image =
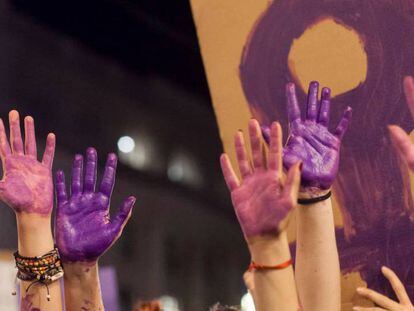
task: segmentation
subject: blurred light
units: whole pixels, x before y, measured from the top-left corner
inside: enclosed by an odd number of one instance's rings
[[[182,163],[180,163],[174,162],[176,163],[171,163],[171,164],[168,168],[167,174],[169,179],[174,182],[181,182],[184,176],[184,169]]]
[[[241,302],[241,311],[255,311],[255,307],[253,298],[251,294],[249,293],[247,293],[242,297]]]
[[[163,296],[159,298],[160,304],[161,302],[161,307],[163,311],[180,311],[178,304],[178,302],[176,298],[169,296]]]
[[[135,147],[135,143],[133,139],[129,136],[124,136],[119,139],[117,144],[120,151],[124,153],[129,153],[133,151]]]
[[[203,184],[203,177],[201,173],[198,165],[195,161],[193,157],[183,153],[177,153],[173,155],[168,164],[167,175],[170,180],[174,182],[182,183],[194,188],[200,188]]]

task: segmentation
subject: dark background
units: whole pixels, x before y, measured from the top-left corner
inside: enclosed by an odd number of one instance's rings
[[[121,310],[131,310],[134,301],[168,295],[178,298],[181,310],[204,310],[217,301],[229,304],[238,304],[245,291],[242,281],[242,275],[249,258],[222,179],[218,161],[221,149],[217,126],[211,104],[189,3],[185,0],[173,1],[150,0],[48,1],[0,0],[0,115],[5,120],[10,109],[18,109],[22,116],[31,115],[35,118],[38,144],[42,146],[47,132],[52,131],[57,135],[57,150],[54,169],[64,168],[68,175],[73,154],[83,152],[89,146],[96,146],[102,166],[107,152],[117,151],[117,142],[120,136],[128,135],[134,138],[137,146],[132,154],[121,156],[112,204],[114,210],[125,196],[132,194],[138,197],[135,211],[121,239],[101,260],[99,264],[115,266],[118,275]],[[17,248],[14,215],[10,209],[2,206],[0,210],[0,248],[13,250]]]

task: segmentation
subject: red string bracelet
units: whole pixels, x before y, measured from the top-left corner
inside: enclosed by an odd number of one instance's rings
[[[292,265],[293,261],[294,260],[290,259],[289,260],[281,264],[274,266],[259,265],[253,261],[252,260],[249,266],[248,269],[249,272],[259,270],[279,270],[284,269]]]

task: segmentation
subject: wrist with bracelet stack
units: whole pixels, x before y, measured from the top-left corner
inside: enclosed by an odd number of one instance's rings
[[[57,248],[54,248],[53,250],[41,256],[31,257],[26,257],[22,256],[16,251],[14,254],[17,271],[16,277],[21,280],[28,282],[33,282],[26,288],[26,294],[31,286],[37,283],[45,285],[47,289],[47,300],[50,301],[50,297],[48,285],[53,282],[61,278],[64,274],[62,265],[59,253]]]

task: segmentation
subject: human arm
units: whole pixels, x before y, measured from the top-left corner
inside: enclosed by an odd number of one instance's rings
[[[260,126],[256,120],[250,120],[249,125],[249,133],[253,158],[253,166],[250,165],[245,146],[243,135],[239,130],[235,138],[235,145],[241,180],[236,176],[227,154],[222,154],[221,159],[221,166],[226,183],[231,193],[232,202],[250,252],[252,261],[258,265],[273,266],[288,262],[291,258],[285,230],[290,215],[296,203],[300,180],[300,164],[296,163],[289,171],[285,181],[282,175],[282,134],[280,125],[275,122],[272,126],[270,132],[270,145],[267,157],[263,155]],[[255,303],[257,311],[268,310],[298,310],[298,302],[293,271],[292,267],[289,265],[283,269],[266,269],[254,271]]]
[[[82,155],[76,155],[73,163],[70,196],[66,190],[65,178],[63,171],[57,171],[56,176],[57,211],[56,216],[56,242],[62,257],[65,268],[65,299],[67,311],[76,310],[103,310],[103,304],[101,295],[98,271],[98,260],[118,239],[131,214],[135,200],[134,196],[127,198],[120,207],[115,217],[111,219],[109,213],[110,201],[115,181],[117,158],[115,154],[108,155],[103,177],[98,191],[95,191],[97,162],[97,154],[95,149],[87,148],[85,175],[83,179],[83,159]]]
[[[18,238],[18,255],[26,257],[42,256],[54,249],[54,245],[51,227],[51,215],[53,207],[53,185],[51,172],[55,147],[55,134],[48,134],[45,150],[42,161],[37,161],[37,150],[33,117],[26,117],[24,121],[25,135],[25,143],[23,143],[18,112],[13,110],[9,113],[10,135],[10,140],[8,140],[3,122],[0,119],[0,152],[3,168],[3,178],[0,183],[0,199],[13,209],[16,215]],[[59,282],[55,281],[48,285],[50,301],[48,299],[47,287],[40,283],[33,283],[33,281],[20,281],[20,310],[33,310],[38,309],[44,311],[51,311],[62,310],[62,305]]]
[[[333,133],[328,130],[330,111],[330,92],[329,88],[323,88],[320,102],[318,98],[319,84],[311,81],[309,88],[305,118],[302,120],[294,83],[289,83],[286,87],[287,105],[290,133],[284,149],[283,160],[285,168],[289,168],[298,161],[303,161],[299,198],[306,200],[323,197],[328,194],[338,172],[341,141],[351,117],[351,109],[349,108],[345,111],[341,120]],[[335,231],[331,198],[316,203],[299,206],[296,211],[297,229],[295,276],[300,299],[304,310],[340,310],[340,274],[339,261],[335,237]]]

